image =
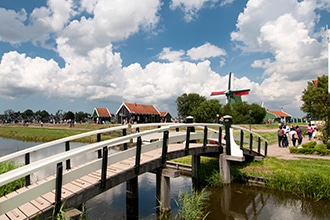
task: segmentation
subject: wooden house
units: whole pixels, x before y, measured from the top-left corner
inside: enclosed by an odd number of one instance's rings
[[[164,122],[172,122],[172,117],[170,113],[168,112],[160,112],[161,121]]]
[[[93,110],[92,117],[95,123],[100,124],[106,123],[110,123],[111,121],[111,114],[109,110],[107,109],[109,108],[94,108]]]
[[[281,123],[282,121],[286,123],[290,122],[292,116],[291,115],[287,113],[282,110],[278,111],[274,110],[271,110],[267,109],[265,119],[266,123],[269,122],[277,122]]]
[[[129,123],[155,123],[160,122],[160,113],[154,106],[150,105],[126,103],[123,103],[119,108],[116,113],[116,116],[117,122],[122,124]]]

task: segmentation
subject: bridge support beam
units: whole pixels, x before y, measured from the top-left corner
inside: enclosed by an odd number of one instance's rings
[[[226,185],[231,183],[230,166],[230,161],[237,161],[241,162],[245,161],[245,158],[243,157],[232,156],[224,154],[220,154],[219,162],[220,174],[222,178],[222,183]]]
[[[126,182],[126,213],[127,219],[138,219],[139,215],[138,211],[139,209],[138,203],[139,205],[138,198],[138,177],[134,177]]]
[[[198,172],[200,164],[200,156],[198,155],[192,155],[192,177],[194,178],[198,178]]]
[[[170,203],[170,178],[175,178],[181,175],[179,170],[176,170],[167,168],[156,171],[156,175],[157,175],[156,179],[157,193],[156,191],[157,205],[158,211],[165,212],[170,212],[171,208]]]

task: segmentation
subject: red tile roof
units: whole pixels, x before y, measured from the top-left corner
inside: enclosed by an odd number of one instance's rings
[[[267,109],[267,112],[274,115],[279,118],[282,117],[290,117],[292,116],[282,111],[278,111],[270,110]]]
[[[163,117],[167,116],[165,115],[169,113],[167,112],[160,112],[160,116]]]
[[[141,114],[149,114],[160,115],[160,113],[154,106],[150,105],[136,104],[128,103],[124,103],[124,104],[130,113]]]
[[[95,108],[96,113],[98,116],[99,117],[111,117],[111,114],[109,110],[107,109],[109,108]]]

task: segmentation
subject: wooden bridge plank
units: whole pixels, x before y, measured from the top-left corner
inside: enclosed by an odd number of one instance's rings
[[[0,216],[0,220],[11,220],[4,214]]]
[[[9,218],[12,219],[24,219],[28,216],[34,216],[40,212],[40,210],[32,204],[29,202],[27,203],[26,203],[7,213],[8,216],[13,216]],[[19,194],[19,190],[6,195],[5,194],[5,198],[10,198]],[[24,188],[21,188],[20,191],[24,191],[26,190],[25,186]]]
[[[71,194],[75,194],[79,192],[84,190],[84,187],[79,187],[81,186],[71,183],[67,183],[69,184],[65,184],[63,187],[67,192],[68,190]]]
[[[24,215],[24,213],[19,210],[20,209],[16,208],[6,213],[6,215],[7,215],[9,219],[14,220],[23,220],[28,218],[28,217]]]
[[[42,211],[50,207],[51,206],[53,205],[48,201],[45,199],[41,197],[39,197],[37,198],[36,199],[31,201],[31,203],[35,206],[41,211]]]
[[[94,185],[93,183],[89,182],[86,180],[82,178],[79,178],[81,179],[74,180],[72,183],[81,187],[86,188],[92,185]]]
[[[45,194],[41,196],[42,198],[46,200],[52,204],[55,202],[55,195],[53,191],[50,192]]]
[[[23,205],[18,207],[19,210],[23,213],[25,213],[23,214],[30,217],[34,216],[37,216],[41,211],[31,203],[29,202],[30,203],[26,203]]]
[[[95,184],[100,181],[100,178],[95,178],[97,177],[90,175],[86,175],[88,176],[83,176],[83,177],[79,179],[81,180],[86,181],[86,182],[94,185]]]

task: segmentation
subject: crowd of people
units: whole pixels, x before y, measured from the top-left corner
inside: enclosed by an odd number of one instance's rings
[[[301,129],[297,124],[297,126],[291,125],[291,127],[290,127],[286,125],[282,125],[284,126],[279,126],[279,128],[277,132],[278,136],[278,146],[281,147],[288,147],[289,145],[289,141],[291,141],[293,146],[301,146],[301,145],[303,138],[303,133]]]

